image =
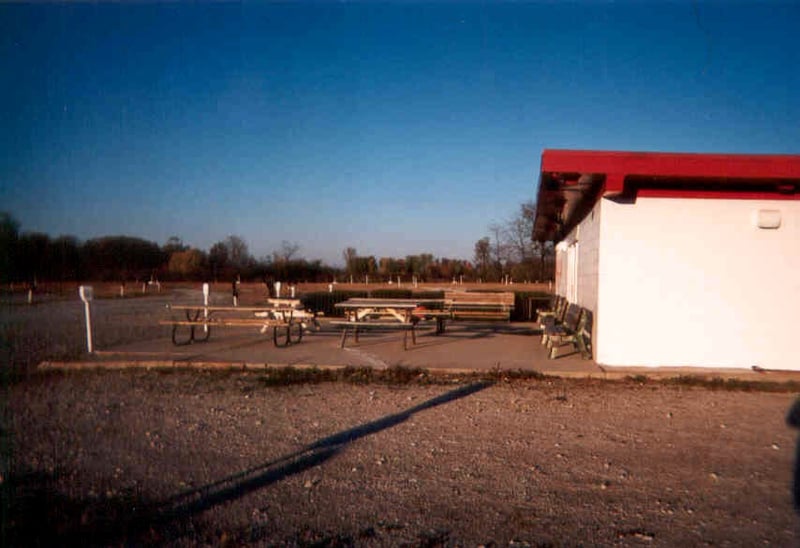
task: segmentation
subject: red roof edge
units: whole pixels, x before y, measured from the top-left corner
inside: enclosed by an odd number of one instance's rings
[[[570,150],[554,149],[547,149],[542,152],[541,172],[568,172],[591,173],[625,176],[633,175],[662,177],[697,178],[726,178],[791,179],[800,178],[800,155],[731,154],[676,153]]]

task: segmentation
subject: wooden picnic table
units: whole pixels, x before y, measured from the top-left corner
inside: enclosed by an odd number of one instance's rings
[[[342,309],[345,313],[345,320],[336,320],[330,323],[343,327],[340,346],[344,347],[349,332],[353,330],[355,342],[358,342],[358,335],[360,330],[377,328],[382,329],[399,329],[404,331],[403,346],[407,349],[408,332],[411,331],[412,341],[416,345],[415,327],[420,318],[413,313],[424,303],[441,302],[427,299],[391,299],[369,298],[351,298],[346,301],[335,304],[335,308]]]
[[[182,312],[186,319],[174,318],[167,320],[161,320],[159,324],[172,326],[172,342],[176,345],[185,345],[197,342],[205,342],[209,339],[212,327],[257,327],[262,334],[272,329],[273,342],[276,347],[283,347],[301,342],[306,322],[310,320],[318,327],[316,318],[310,313],[303,310],[300,299],[268,299],[266,306],[242,306],[167,305],[170,310]]]

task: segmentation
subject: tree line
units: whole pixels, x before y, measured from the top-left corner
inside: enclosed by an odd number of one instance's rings
[[[296,256],[300,246],[287,242],[269,256],[257,260],[252,256],[244,239],[240,236],[232,235],[212,245],[208,251],[185,245],[178,236],[171,237],[162,245],[136,237],[123,235],[94,238],[82,242],[73,236],[61,236],[54,238],[39,232],[21,232],[19,223],[8,213],[0,213],[0,281],[36,284],[40,281],[81,281],[86,280],[130,282],[153,280],[194,280],[198,281],[267,280],[329,281],[338,273],[338,269],[326,265],[318,260],[310,261]]]
[[[354,247],[347,247],[342,254],[345,266],[345,274],[360,282],[369,277],[376,279],[416,278],[420,281],[460,280],[493,282],[514,281],[545,281],[553,278],[555,269],[554,248],[552,242],[536,242],[532,238],[536,207],[534,202],[524,202],[510,219],[489,225],[490,236],[483,237],[475,243],[473,260],[437,258],[430,254],[409,255],[404,258],[361,256]]]
[[[81,281],[86,280],[132,282],[158,280],[228,281],[238,279],[245,281],[329,282],[334,281],[387,281],[391,280],[448,281],[453,280],[476,281],[533,281],[553,278],[552,244],[539,244],[532,241],[534,205],[526,202],[517,214],[505,223],[489,225],[490,235],[476,241],[474,261],[439,257],[424,253],[397,258],[391,257],[360,256],[353,246],[343,250],[344,269],[330,266],[319,260],[308,260],[300,256],[298,244],[286,241],[269,255],[255,259],[242,236],[232,235],[212,245],[207,251],[186,245],[175,235],[162,245],[133,236],[107,236],[80,241],[73,236],[52,237],[40,232],[20,232],[20,225],[10,214],[0,212],[0,281],[35,284],[39,281]]]

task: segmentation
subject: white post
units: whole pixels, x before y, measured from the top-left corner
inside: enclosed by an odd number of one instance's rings
[[[120,297],[123,298],[124,298],[124,293],[125,287],[124,283],[122,284],[120,284]]]
[[[399,274],[397,277],[397,283],[399,289],[401,285],[401,278]]]
[[[33,289],[31,288],[29,288],[27,294],[27,302],[28,304],[32,304],[33,300]]]
[[[142,285],[142,294],[145,294],[146,292],[146,282],[143,282]]]
[[[353,282],[353,277],[354,276],[350,275],[350,283],[352,286]]]
[[[290,285],[290,290],[291,298],[294,299],[295,297],[296,292],[296,288],[293,284],[291,287]]]
[[[88,352],[93,353],[92,329],[91,322],[90,302],[93,300],[93,286],[85,286],[81,285],[79,288],[79,295],[85,306],[85,316],[86,326],[87,344]]]
[[[203,293],[204,301],[204,319],[208,319],[208,309],[210,289],[209,283],[203,283],[202,289]],[[204,332],[208,332],[208,328],[207,324],[204,324]]]
[[[278,281],[273,285],[275,286],[276,298],[280,298],[281,296],[281,283],[282,282]]]
[[[333,291],[333,285],[332,283],[328,285],[329,293],[332,293]]]
[[[459,285],[463,285],[463,275],[460,275],[459,281]]]

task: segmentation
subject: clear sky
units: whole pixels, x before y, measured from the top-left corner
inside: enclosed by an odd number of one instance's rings
[[[521,202],[535,198],[540,155],[544,147],[705,152],[800,153],[800,3],[677,2],[480,4],[468,3],[143,4],[0,5],[0,209],[12,213],[24,230],[89,237],[124,234],[164,243],[172,234],[203,250],[232,233],[243,236],[256,258],[269,253],[286,240],[300,244],[303,257],[339,264],[344,247],[355,246],[361,255],[398,256],[426,251],[443,257],[472,258],[474,241],[487,234],[487,225],[511,217]]]

